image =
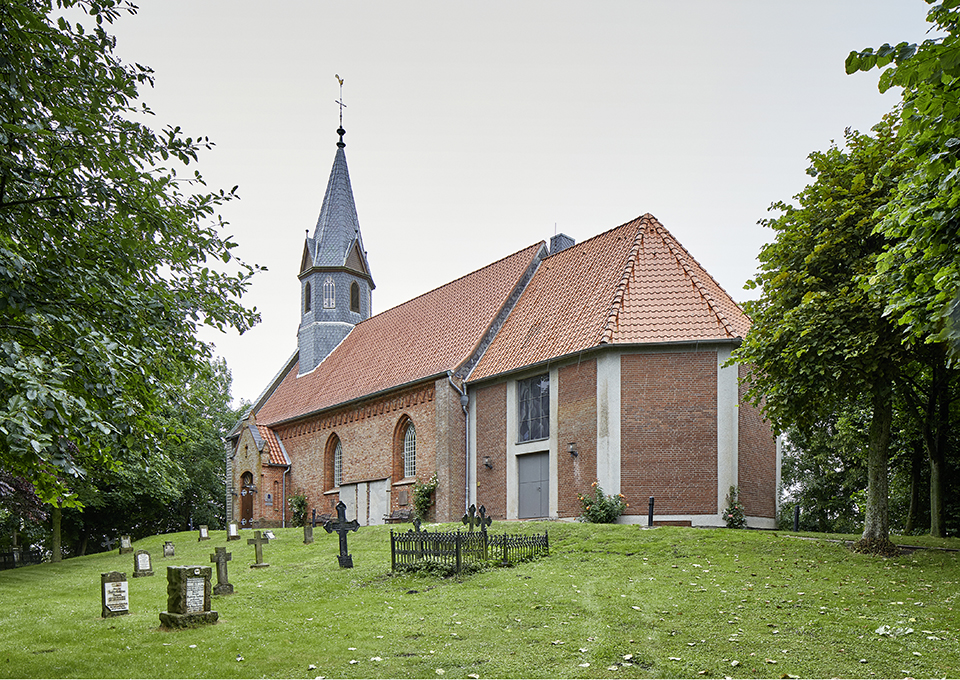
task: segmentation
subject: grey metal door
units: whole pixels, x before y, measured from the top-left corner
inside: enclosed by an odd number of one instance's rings
[[[549,452],[537,453],[518,456],[519,497],[518,518],[536,518],[549,516]]]

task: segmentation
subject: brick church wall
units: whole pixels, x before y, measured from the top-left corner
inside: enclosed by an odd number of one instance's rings
[[[439,483],[435,496],[434,515],[437,521],[457,521],[463,516],[464,511],[466,459],[466,446],[465,437],[466,417],[460,401],[460,393],[451,386],[447,378],[438,378],[435,384],[435,399],[436,467]]]
[[[739,437],[738,474],[740,497],[747,515],[771,518],[776,518],[776,465],[777,461],[776,442],[769,423],[763,419],[758,408],[744,401],[744,395],[749,386],[745,381],[749,374],[749,368],[743,365],[739,367],[739,421],[738,425]]]
[[[475,395],[476,411],[476,461],[477,497],[478,505],[485,505],[487,516],[500,520],[506,519],[506,382],[478,388]],[[493,467],[489,470],[482,461],[489,455]]]
[[[588,494],[592,491],[591,484],[596,481],[597,401],[596,393],[597,365],[595,360],[589,360],[559,368],[558,380],[558,499],[558,512],[560,517],[574,517],[580,514],[580,504],[576,497],[578,493]],[[578,454],[575,458],[567,452],[567,445],[570,441],[576,444]]]
[[[284,445],[293,464],[287,494],[301,490],[308,498],[308,510],[316,508],[318,513],[331,512],[338,500],[338,495],[332,487],[332,461],[325,460],[328,442],[334,434],[340,438],[342,449],[342,480],[344,484],[390,478],[394,484],[402,481],[396,477],[396,456],[401,454],[395,440],[400,420],[408,417],[416,429],[417,455],[417,477],[425,482],[436,468],[436,426],[434,385],[430,383],[375,399],[274,428]],[[394,489],[391,494],[391,510],[397,509],[398,494]]]
[[[673,353],[628,354],[621,356],[621,490],[630,506],[625,514],[645,514],[648,496],[655,496],[656,514],[709,514],[717,512],[717,352],[677,352]]]

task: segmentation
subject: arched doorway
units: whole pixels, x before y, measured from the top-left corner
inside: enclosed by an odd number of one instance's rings
[[[241,477],[241,485],[240,494],[241,498],[240,519],[240,523],[241,527],[248,527],[252,526],[253,514],[253,496],[256,491],[253,481],[253,477],[251,472],[247,471]]]

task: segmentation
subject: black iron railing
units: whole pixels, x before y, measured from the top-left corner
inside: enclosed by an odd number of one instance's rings
[[[437,566],[445,570],[458,572],[492,562],[508,565],[549,554],[548,532],[530,536],[456,531],[436,532],[411,530],[406,532],[391,532],[391,548],[392,570]]]

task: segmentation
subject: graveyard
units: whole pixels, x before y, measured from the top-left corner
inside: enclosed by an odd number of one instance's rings
[[[353,568],[341,568],[339,536],[321,531],[306,545],[302,528],[275,529],[256,546],[254,530],[242,529],[238,540],[227,542],[227,530],[210,528],[208,540],[198,540],[197,530],[132,541],[132,552],[110,552],[0,572],[0,677],[386,677],[453,678],[520,677],[960,677],[960,552],[926,549],[887,559],[854,554],[841,543],[775,532],[544,522],[493,525],[524,537],[550,532],[550,554],[529,561],[446,578],[410,571],[391,573],[390,531],[409,531],[411,524],[359,528],[348,536]],[[216,621],[178,629],[160,624],[168,605],[168,568],[187,567],[182,602],[203,609],[204,586]],[[122,615],[103,616],[102,578],[113,571],[127,575],[125,587],[110,585],[111,606],[128,605]],[[225,578],[233,588],[217,595],[214,588]],[[425,526],[433,530],[455,530],[464,526]],[[939,544],[958,549],[956,539]],[[135,570],[154,573],[132,578]]]

